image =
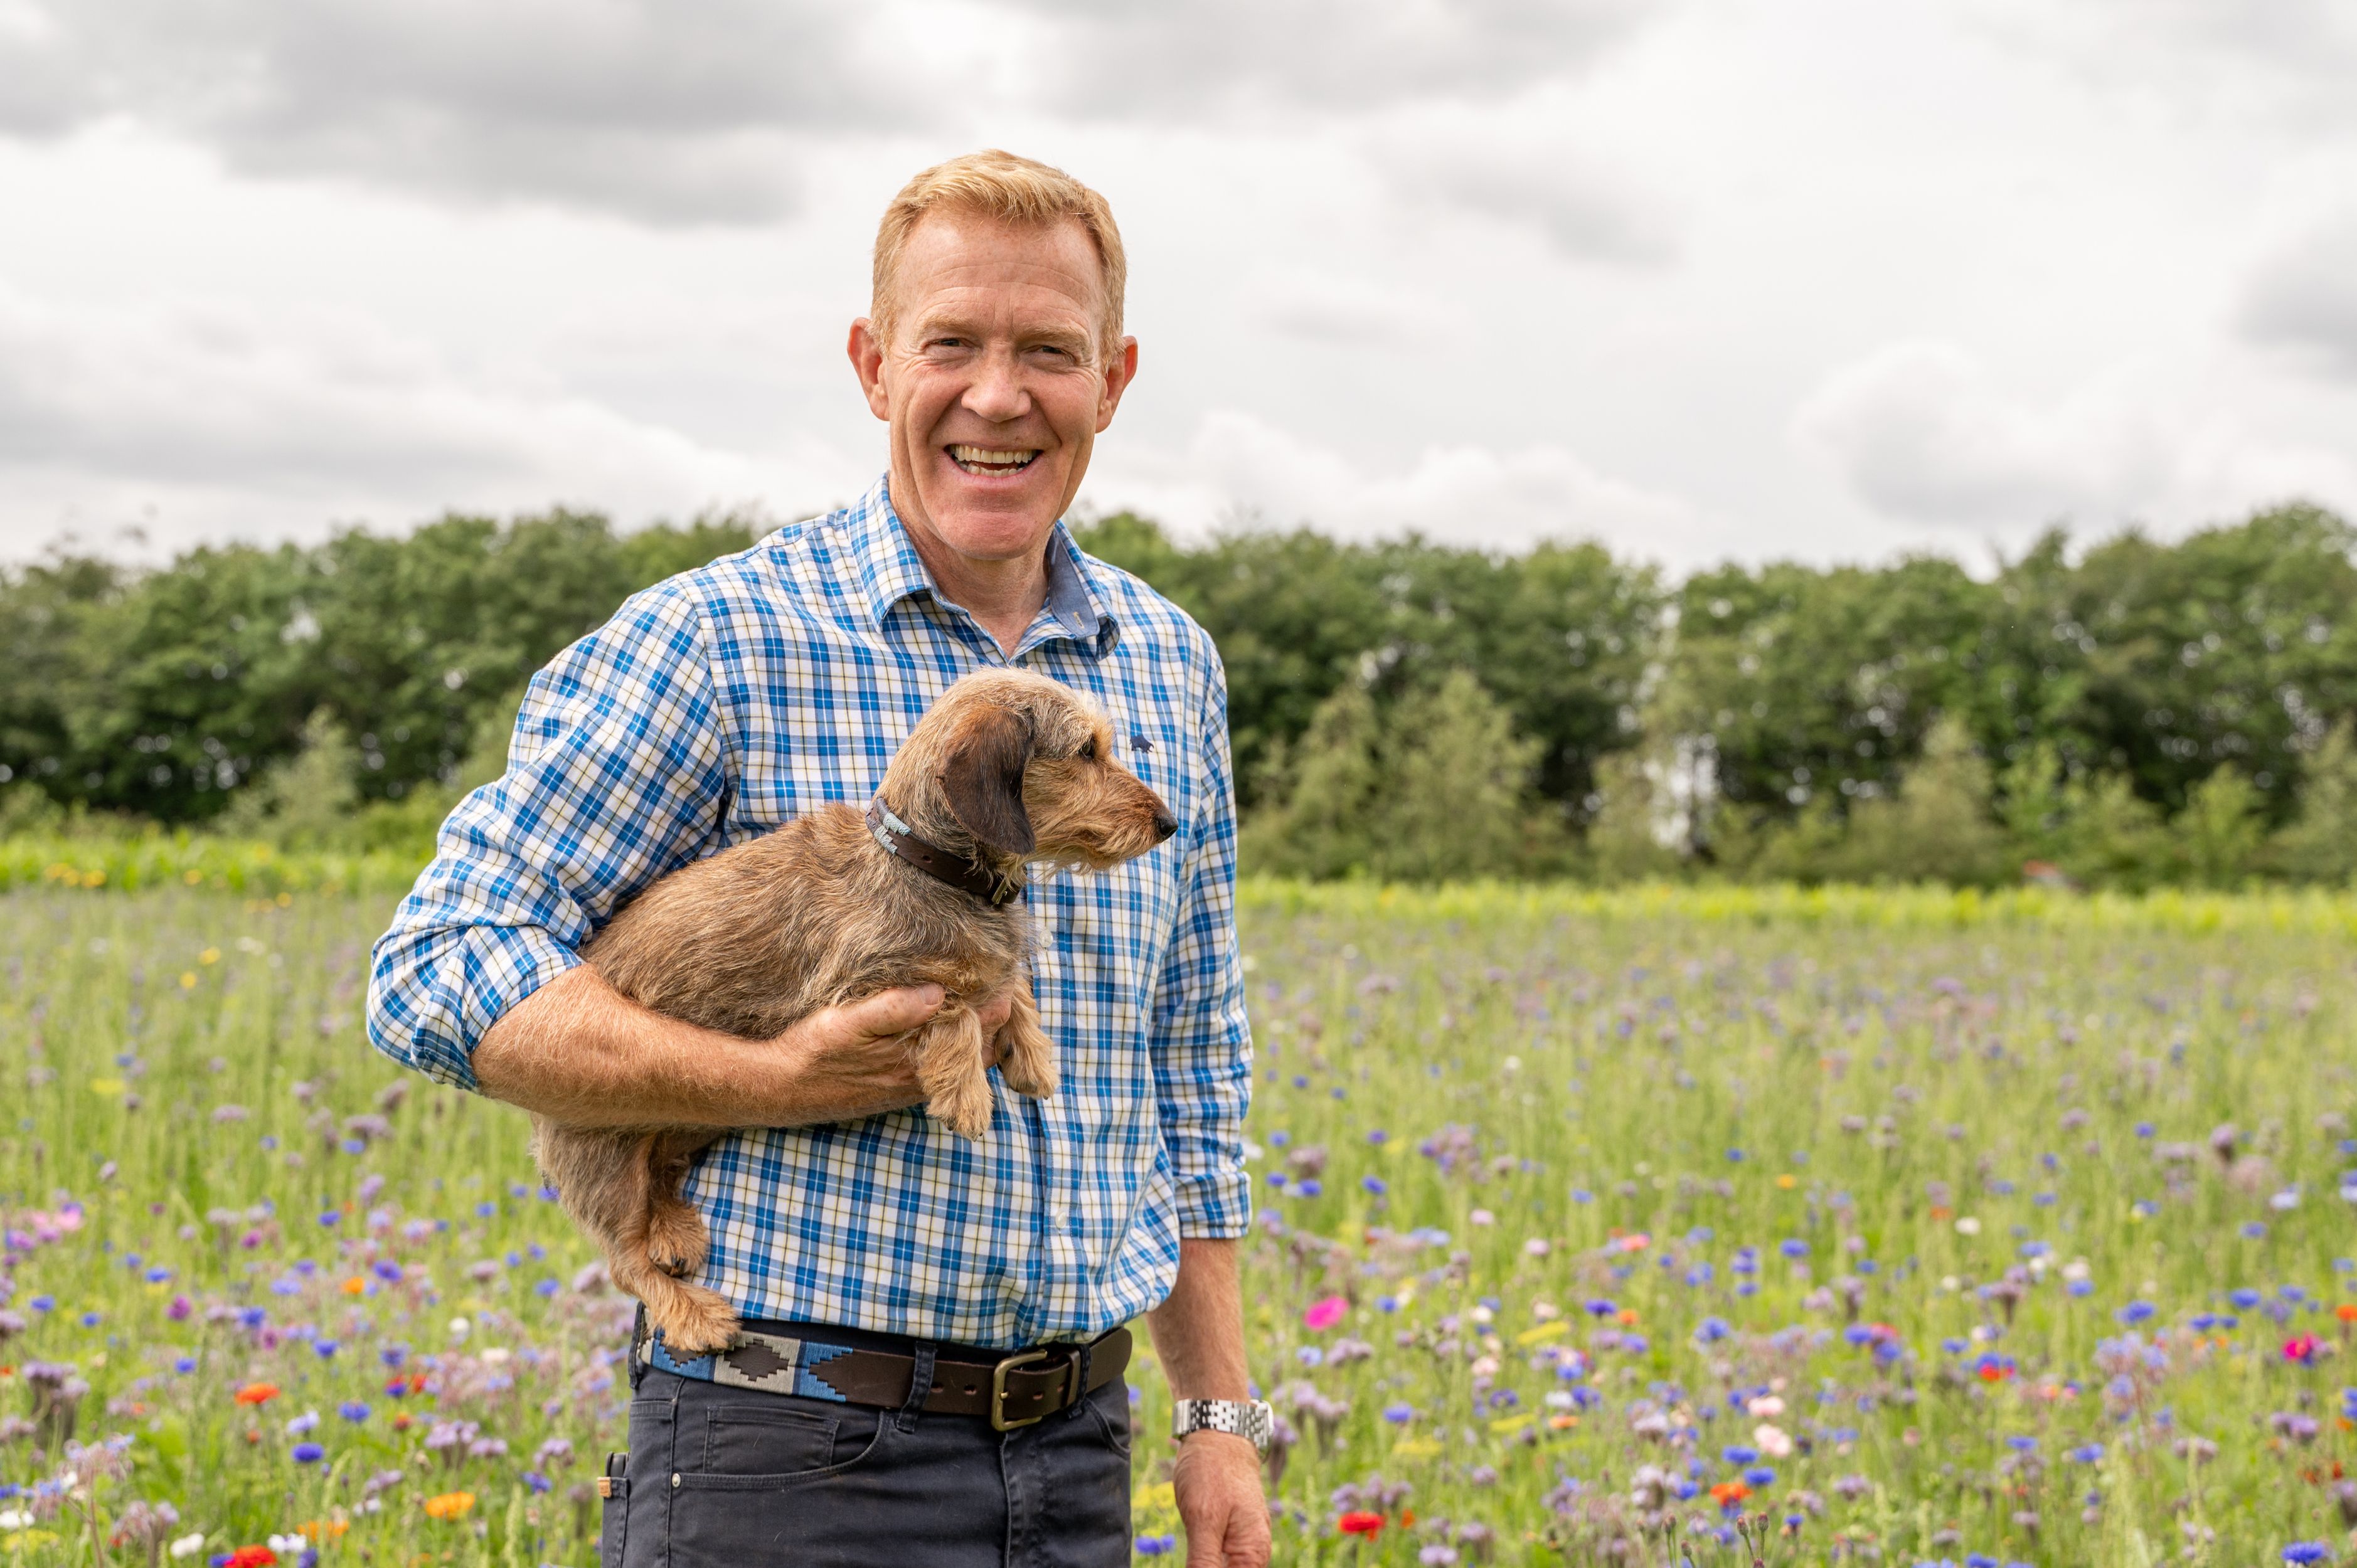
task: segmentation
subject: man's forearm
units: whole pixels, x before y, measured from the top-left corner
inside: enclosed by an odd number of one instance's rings
[[[1238,1272],[1237,1244],[1233,1240],[1181,1239],[1179,1271],[1169,1297],[1147,1316],[1153,1343],[1174,1397],[1243,1401],[1250,1397]]]
[[[753,1040],[699,1027],[654,1012],[620,994],[592,969],[583,965],[562,974],[505,1014],[479,1041],[471,1059],[479,1085],[489,1095],[578,1126],[785,1127],[860,1119],[923,1101],[908,1036],[935,1015],[944,1001],[941,986],[928,984],[899,988],[812,1014],[772,1040]],[[993,1040],[1011,1015],[1011,992],[977,1007],[986,1040]]]
[[[499,1019],[477,1045],[472,1062],[483,1093],[576,1125],[739,1126],[748,1124],[748,1110],[784,1101],[789,1064],[777,1046],[707,1030],[656,1013],[623,996],[586,964],[553,980]]]

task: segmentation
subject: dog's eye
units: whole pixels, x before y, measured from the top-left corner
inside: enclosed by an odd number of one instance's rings
[[[1096,739],[1092,736],[1083,742],[1077,754],[1081,760],[1094,762],[1098,756],[1098,747]]]

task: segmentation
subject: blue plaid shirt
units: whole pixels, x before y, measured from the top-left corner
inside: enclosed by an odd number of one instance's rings
[[[970,1144],[914,1109],[854,1122],[731,1133],[705,1154],[687,1188],[714,1240],[703,1279],[748,1316],[802,1319],[997,1347],[1094,1336],[1159,1304],[1175,1279],[1180,1237],[1238,1237],[1251,1218],[1241,1133],[1252,1059],[1233,918],[1234,829],[1223,671],[1209,636],[1143,582],[1082,553],[1060,523],[1049,542],[1048,600],[1009,659],[967,613],[938,596],[880,482],[859,502],[642,592],[533,678],[519,714],[504,777],[462,801],[441,830],[436,854],[375,949],[368,1026],[378,1049],[443,1081],[473,1089],[472,1047],[502,1014],[576,963],[582,942],[631,897],[673,868],[754,837],[824,801],[866,802],[915,722],[956,678],[1006,662],[1059,679],[1103,705],[1138,771],[1181,824],[1171,841],[1107,875],[1035,879],[1026,897],[1034,929],[1033,985],[1062,1078],[1058,1095],[1041,1102],[1000,1090],[989,1134]]]

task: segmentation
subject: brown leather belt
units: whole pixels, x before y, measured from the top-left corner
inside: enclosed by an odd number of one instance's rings
[[[633,1354],[643,1365],[688,1378],[761,1391],[896,1409],[907,1404],[918,1362],[915,1355],[827,1342],[821,1328],[789,1336],[748,1327],[730,1348],[714,1355],[684,1359],[672,1356],[658,1337],[639,1336]],[[1014,1430],[1060,1411],[1124,1375],[1131,1354],[1131,1336],[1119,1326],[1088,1345],[1053,1344],[1010,1353],[989,1362],[936,1356],[930,1391],[921,1407],[926,1412],[985,1417],[996,1431]]]

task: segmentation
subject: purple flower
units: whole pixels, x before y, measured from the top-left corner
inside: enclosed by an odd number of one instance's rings
[[[325,1448],[317,1443],[307,1441],[295,1444],[290,1455],[296,1463],[307,1465],[319,1462],[325,1455]]]
[[[1414,1406],[1405,1402],[1392,1403],[1384,1407],[1382,1413],[1386,1422],[1395,1424],[1404,1424],[1414,1419],[1415,1412]]]
[[[346,1421],[356,1423],[367,1422],[371,1412],[371,1406],[362,1402],[351,1401],[339,1405],[339,1413]]]
[[[522,1477],[522,1481],[533,1493],[539,1494],[545,1493],[553,1489],[553,1481],[546,1476],[536,1470],[526,1470]]]

